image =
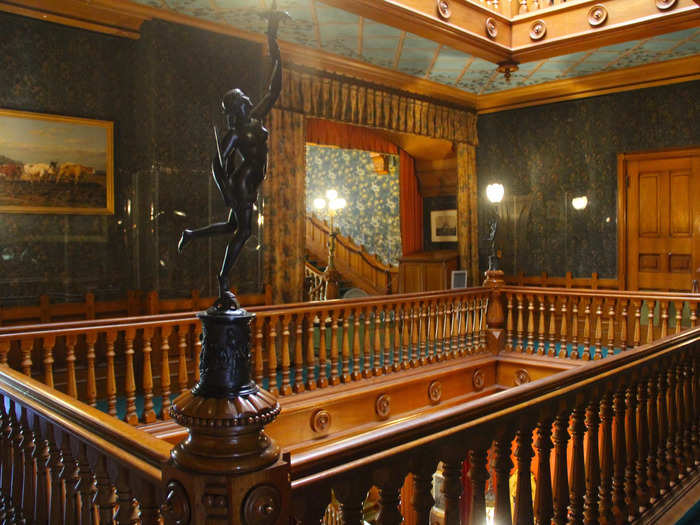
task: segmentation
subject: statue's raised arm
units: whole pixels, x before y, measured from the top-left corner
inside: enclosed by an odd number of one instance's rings
[[[285,11],[277,11],[274,2],[271,10],[263,15],[268,21],[268,28],[267,33],[269,52],[273,65],[266,89],[261,99],[253,109],[250,115],[254,118],[263,119],[269,112],[277,100],[281,91],[282,81],[281,53],[277,41],[277,33],[280,21],[290,17]]]

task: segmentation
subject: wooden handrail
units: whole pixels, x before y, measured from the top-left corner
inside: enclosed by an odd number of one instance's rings
[[[349,237],[337,234],[336,241],[335,264],[340,274],[347,280],[351,281],[353,286],[364,289],[369,293],[376,294],[390,293],[396,290],[396,284],[398,276],[398,267],[384,264],[374,255],[369,254],[363,246],[358,245]],[[330,231],[329,226],[314,215],[306,217],[306,249],[321,261],[325,261],[327,257]]]

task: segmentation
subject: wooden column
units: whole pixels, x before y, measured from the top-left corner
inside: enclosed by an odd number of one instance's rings
[[[457,143],[457,175],[458,179],[457,196],[458,218],[458,240],[459,264],[460,268],[468,271],[468,278],[471,283],[480,282],[478,264],[478,247],[477,190],[476,155],[476,149],[474,145],[466,143]]]

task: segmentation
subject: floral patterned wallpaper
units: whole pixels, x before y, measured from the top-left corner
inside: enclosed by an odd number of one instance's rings
[[[306,145],[306,208],[308,213],[315,213],[323,219],[328,220],[326,216],[313,209],[313,200],[318,197],[324,197],[327,189],[335,189],[347,202],[347,207],[336,216],[335,222],[341,234],[352,237],[355,242],[366,247],[368,253],[376,253],[383,262],[398,265],[398,259],[401,255],[401,240],[400,233],[398,156],[389,154],[388,174],[378,174],[375,170],[373,161],[369,152],[324,146]]]
[[[545,271],[552,276],[563,276],[568,269],[576,276],[585,277],[597,271],[601,277],[617,277],[617,153],[695,145],[700,143],[700,81],[685,83],[614,94],[579,100],[479,116],[477,160],[479,209],[480,268],[487,267],[488,243],[484,241],[488,234],[488,223],[496,210],[485,198],[485,188],[491,182],[502,182],[505,187],[505,197],[498,210],[500,217],[498,243],[503,253],[501,264],[507,274],[522,272],[535,276]],[[577,196],[588,196],[588,207],[575,211],[570,201]]]

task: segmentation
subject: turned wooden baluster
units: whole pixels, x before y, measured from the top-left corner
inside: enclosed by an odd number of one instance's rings
[[[555,356],[556,334],[556,306],[557,296],[551,296],[548,298],[549,302],[549,325],[548,338],[547,349],[546,354],[550,356]]]
[[[526,295],[528,315],[527,316],[527,334],[526,353],[530,354],[534,354],[534,308],[535,310],[534,297],[531,295]]]
[[[675,311],[675,316],[674,333],[679,334],[682,330],[682,322],[684,303],[681,301],[674,301],[673,303]]]
[[[545,318],[546,304],[547,296],[537,296],[539,304],[538,331],[538,340],[536,353],[539,355],[544,355],[545,351]]]
[[[668,423],[667,418],[666,395],[667,385],[665,371],[658,372],[654,379],[656,383],[656,396],[655,400],[657,412],[658,432],[656,458],[656,476],[658,481],[659,495],[662,496],[666,494],[669,480],[667,472],[666,461],[666,450]]]
[[[635,464],[635,473],[634,482],[637,487],[637,504],[640,508],[642,512],[649,506],[649,489],[647,486],[647,457],[649,453],[649,438],[648,440],[649,426],[647,420],[647,381],[640,381],[637,385],[636,413],[637,451],[637,456]]]
[[[135,426],[138,422],[138,418],[135,405],[136,393],[134,366],[134,341],[136,333],[135,329],[131,328],[127,328],[124,333],[125,345],[125,375],[124,382],[126,401],[126,410],[125,421],[130,424]]]
[[[180,393],[185,393],[188,389],[188,380],[187,357],[189,326],[187,325],[180,325],[178,328],[178,388]],[[262,346],[259,349],[260,357],[258,359],[256,350],[256,369],[258,368],[258,360],[260,364],[259,377],[255,379],[262,385],[262,365],[263,361],[262,354]],[[262,345],[262,334],[260,331],[260,336],[257,342]]]
[[[414,486],[413,495],[411,503],[416,515],[415,524],[425,524],[429,523],[430,512],[434,504],[434,500],[432,495],[433,475],[435,471],[435,464],[427,457],[419,453],[417,456],[416,466],[413,470],[413,482]]]
[[[507,311],[506,320],[506,331],[505,352],[511,352],[514,350],[513,343],[513,293],[506,293],[506,307]],[[473,309],[473,301],[470,301],[470,311],[474,310]]]
[[[607,351],[606,356],[611,358],[614,354],[615,342],[615,299],[612,299],[609,301],[608,316],[607,339],[606,346]]]
[[[10,523],[15,520],[17,511],[21,502],[21,479],[23,458],[22,457],[20,444],[22,439],[20,423],[17,417],[17,408],[14,399],[10,399],[9,412],[9,418],[11,430],[6,442],[7,448],[11,451],[8,458],[8,469],[9,481],[7,485],[10,499],[9,518]]]
[[[494,523],[501,524],[508,524],[512,523],[509,484],[510,471],[512,467],[511,454],[511,442],[509,438],[502,436],[494,443],[494,458],[495,496]]]
[[[169,414],[171,403],[171,384],[170,353],[170,346],[169,341],[174,329],[170,325],[162,326],[160,331],[161,347],[161,419],[166,420],[170,418]],[[151,416],[146,408],[146,404],[144,404],[144,421],[148,422]],[[147,386],[144,372],[144,396],[146,398]],[[155,412],[151,410],[153,419],[155,420]],[[146,370],[145,359],[144,361],[144,371]],[[146,331],[144,331],[144,338],[146,335]]]
[[[327,385],[326,374],[326,367],[325,344],[323,356],[321,358],[320,345],[319,346],[318,377],[317,379],[315,368],[316,361],[314,343],[315,330],[314,321],[317,316],[313,313],[305,314],[306,330],[306,368],[307,372],[306,387],[307,390],[315,390],[317,385]],[[325,336],[325,331],[323,335]]]
[[[318,380],[318,384],[319,388],[325,388],[328,384],[333,385],[340,383],[338,368],[338,364],[337,345],[336,350],[335,360],[329,355],[327,343],[327,329],[328,311],[322,310],[318,313],[319,335],[319,358],[320,374]],[[327,361],[330,361],[330,376],[328,378],[327,367]]]
[[[516,449],[515,453],[517,465],[517,474],[515,500],[513,522],[516,525],[530,525],[534,523],[532,492],[531,487],[531,463],[534,455],[531,443],[532,441],[532,427],[526,426],[517,430],[516,437]]]
[[[656,377],[652,376],[646,383],[647,397],[647,404],[648,440],[648,449],[646,466],[647,470],[646,474],[647,478],[649,499],[652,504],[658,499],[660,484],[657,472],[657,452],[659,439],[658,434],[657,391]]]
[[[571,343],[572,349],[569,357],[573,359],[578,359],[580,355],[578,345],[578,333],[579,321],[578,316],[579,306],[579,302],[578,298],[574,297],[571,300],[572,305],[571,314],[572,312],[571,333]]]
[[[444,502],[444,525],[460,525],[460,500],[463,491],[462,476],[462,467],[463,459],[459,455],[451,455],[443,460],[443,476],[442,491]]]
[[[368,378],[372,376],[372,356],[370,339],[371,325],[371,319],[372,307],[368,306],[364,308],[364,319],[362,337],[363,366],[362,375],[363,378]]]
[[[603,314],[604,300],[595,300],[595,317],[594,340],[594,349],[595,347],[593,358],[596,360],[602,359],[602,336]]]
[[[194,326],[193,333],[194,349],[193,353],[195,361],[194,366],[194,375],[193,380],[195,384],[200,380],[200,365],[202,346],[202,336],[203,338],[201,323],[196,323]],[[276,363],[274,369],[272,366],[273,360],[272,356],[268,356],[269,362],[269,366],[271,370],[276,370]],[[271,393],[276,394],[277,392],[276,387],[275,390],[270,390]],[[276,386],[276,378],[274,383]]]
[[[612,404],[612,395],[607,393],[602,396],[599,412],[601,436],[599,458],[600,456],[600,469],[601,477],[600,481],[599,506],[599,515],[602,521],[606,523],[612,523],[614,518],[612,508],[612,499],[613,477],[614,468],[612,426],[613,419]]]
[[[454,306],[451,300],[447,298],[445,305],[444,343],[444,347],[445,357],[448,359],[454,357],[452,345],[453,321],[453,310]]]
[[[404,477],[400,468],[383,467],[377,474],[378,481],[380,510],[376,522],[379,525],[393,525],[402,523],[403,519],[400,509],[401,498],[400,497],[405,475]],[[393,467],[399,467],[398,464]]]
[[[628,311],[627,307],[628,301],[625,299],[619,299],[621,306],[622,311],[621,312],[620,340],[621,350],[623,351],[628,349]]]
[[[294,371],[295,369],[293,388],[293,392],[297,393],[305,391],[305,388],[303,378],[303,371],[304,367],[303,360],[303,329],[304,315],[300,313],[294,316],[295,326],[294,349]],[[314,360],[312,359],[312,365]]]
[[[153,328],[145,328],[143,331],[143,371],[142,386],[144,394],[144,404],[143,421],[147,423],[155,421],[156,417],[153,400],[153,381],[151,357],[152,351],[152,341],[154,334]],[[169,396],[170,371],[169,366],[169,350],[168,337],[172,327],[161,327],[161,344],[162,354],[161,365],[162,369],[161,374],[161,383],[164,389],[166,388],[163,382],[166,381],[168,390],[167,407],[169,408],[170,401]],[[167,380],[165,373],[167,364]],[[165,394],[162,399],[165,404]],[[164,403],[163,408],[167,408]]]
[[[67,375],[66,379],[67,383],[67,391],[68,395],[76,399],[78,398],[77,383],[75,366],[76,358],[76,354],[75,350],[77,343],[77,335],[73,334],[66,337],[66,369]]]
[[[690,322],[691,328],[695,328],[697,323],[697,312],[698,304],[700,304],[700,303],[689,301],[690,318]]]
[[[536,485],[534,505],[534,513],[535,523],[540,524],[550,524],[553,516],[553,498],[551,472],[550,462],[551,450],[553,448],[552,435],[552,419],[542,419],[537,423],[536,430],[536,438],[534,446],[537,451],[538,473],[536,481]]]
[[[333,485],[333,490],[336,496],[342,504],[343,523],[347,525],[364,525],[363,506],[368,490],[365,484],[357,477],[352,479],[345,479]]]
[[[129,472],[126,467],[120,466],[118,468],[119,472],[116,485],[118,504],[118,511],[116,517],[116,523],[119,525],[133,525],[140,522],[138,514],[138,508],[134,503],[129,476]]]
[[[517,306],[517,320],[516,331],[517,341],[515,347],[515,351],[521,353],[524,351],[523,342],[524,333],[523,316],[524,305],[523,302],[523,294],[516,294]]]
[[[7,364],[8,360],[7,357],[10,349],[11,341],[7,340],[0,340],[0,364]]]
[[[568,313],[567,309],[568,297],[561,297],[561,319],[560,342],[560,348],[558,353],[558,357],[563,358],[567,358],[567,346],[568,340],[567,341],[568,329]],[[549,355],[555,355],[553,353]]]
[[[661,325],[660,338],[666,337],[669,332],[669,301],[665,300],[659,301],[660,307]],[[653,331],[652,336],[653,338]]]
[[[98,506],[99,524],[110,524],[114,523],[115,512],[117,497],[109,476],[107,469],[107,461],[105,456],[101,454],[98,457],[95,473],[97,491],[93,499],[93,503]]]
[[[362,308],[353,308],[353,315],[354,322],[353,331],[353,360],[354,360],[352,376],[352,380],[359,380],[362,376],[360,365],[361,341],[360,331],[361,323],[360,317]]]
[[[486,523],[485,483],[489,477],[489,473],[487,467],[487,448],[481,447],[469,452],[469,456],[470,466],[469,475],[471,487],[471,501],[469,523],[473,525],[482,525]],[[417,523],[427,523],[427,521],[417,521]]]
[[[277,380],[277,336],[278,316],[270,316],[268,324],[269,328],[268,341],[268,351],[267,355],[268,359],[268,389],[273,395],[277,395],[279,392]]]
[[[695,461],[695,453],[696,449],[695,442],[696,435],[692,428],[693,414],[692,399],[692,366],[686,361],[692,357],[686,353],[682,367],[683,375],[683,403],[684,425],[684,437],[683,441],[684,447],[684,454],[686,461],[686,472],[690,473],[694,467]]]
[[[572,412],[570,431],[572,438],[572,451],[569,505],[569,525],[579,525],[583,523],[584,500],[586,489],[586,479],[583,442],[586,429],[585,420],[585,409],[577,407]]]
[[[633,339],[632,343],[633,347],[639,346],[641,342],[641,302],[637,300],[631,300],[631,306],[634,312]]]
[[[373,369],[372,371],[374,376],[379,376],[383,374],[382,359],[381,330],[382,326],[381,315],[381,306],[374,306],[374,322],[373,345],[374,352],[373,359]]]
[[[487,351],[486,340],[486,334],[487,330],[486,321],[486,315],[488,307],[488,297],[483,297],[480,299],[479,318],[479,350],[481,354]]]
[[[33,460],[36,466],[36,481],[34,487],[35,491],[33,496],[34,508],[33,513],[36,524],[48,523],[49,517],[50,487],[49,469],[48,464],[50,457],[50,453],[49,442],[42,435],[39,417],[35,413],[33,426],[34,428],[34,445]]]
[[[458,342],[457,354],[464,357],[467,353],[467,342],[466,338],[468,318],[468,300],[466,297],[462,297],[458,303]]]
[[[410,344],[411,311],[409,305],[404,304],[402,311],[402,325],[401,340],[403,361],[402,364],[402,368],[410,368],[412,363],[412,356]]]
[[[280,351],[281,353],[282,377],[282,384],[279,393],[281,395],[290,395],[292,392],[292,388],[290,380],[291,359],[290,354],[291,350],[290,345],[290,340],[291,334],[289,326],[291,322],[292,316],[291,314],[282,315],[282,342]]]
[[[62,487],[60,474],[63,469],[62,456],[61,452],[54,437],[54,427],[51,423],[47,423],[47,440],[49,445],[50,457],[47,462],[47,466],[49,470],[50,486],[50,505],[49,509],[50,523],[61,523],[63,518],[63,510],[64,500],[62,496]]]
[[[585,427],[587,432],[585,462],[585,479],[586,489],[584,501],[584,523],[587,525],[593,525],[599,523],[599,486],[601,483],[601,473],[599,453],[599,436],[598,432],[599,428],[599,404],[596,402],[590,402],[586,408],[585,419]]]
[[[387,374],[391,372],[396,364],[395,356],[392,363],[392,354],[391,335],[392,331],[391,326],[391,310],[385,307],[383,311],[384,313],[383,321],[384,343],[383,373]]]
[[[569,503],[569,488],[567,462],[567,447],[570,436],[567,429],[568,425],[568,413],[564,413],[559,415],[555,418],[553,438],[555,454],[553,489],[553,522],[557,525],[565,525],[567,522],[567,510]]]
[[[677,364],[671,368],[675,373],[675,407],[676,411],[675,416],[676,429],[675,438],[675,446],[674,450],[679,479],[684,479],[686,471],[684,457],[685,443],[684,436],[685,426],[683,404],[683,378],[681,365]]]
[[[586,360],[591,360],[590,346],[591,338],[591,300],[585,296],[583,299],[584,324],[583,331],[583,351],[581,355],[581,359]],[[592,301],[597,301],[594,297]]]
[[[115,343],[118,333],[114,329],[106,332],[105,336],[106,346],[106,351],[105,355],[106,359],[106,393],[108,404],[108,414],[116,418],[117,413],[116,408],[116,382],[114,362],[115,355]]]
[[[418,305],[418,342],[416,347],[418,355],[417,360],[420,365],[424,365],[428,362],[427,357],[427,346],[428,348],[426,323],[427,319],[427,302],[420,302]]]
[[[675,438],[678,428],[676,422],[675,397],[675,373],[670,366],[666,373],[666,407],[667,427],[666,438],[667,436],[666,449],[666,467],[668,475],[668,483],[670,488],[675,487],[679,474],[676,464]]]
[[[5,482],[5,472],[9,466],[6,462],[6,457],[10,448],[6,440],[7,427],[9,429],[9,420],[5,408],[6,399],[0,392],[0,523],[7,518],[6,511],[6,506],[9,505],[8,492],[8,487]]]
[[[54,359],[53,355],[56,344],[56,337],[52,335],[48,335],[43,338],[42,344],[43,348],[43,358],[42,360],[44,368],[44,382],[49,388],[54,388],[54,384],[53,367]]]
[[[78,479],[78,471],[76,461],[72,454],[70,434],[63,432],[63,440],[61,448],[62,464],[62,469],[60,473],[60,478],[63,484],[65,492],[64,501],[63,523],[77,523],[79,514],[78,498],[78,494],[75,489],[75,484]]]
[[[79,448],[78,469],[78,479],[75,488],[79,494],[81,503],[80,508],[81,525],[85,525],[96,524],[98,517],[96,513],[96,509],[93,503],[96,492],[95,481],[87,456],[87,449],[85,443],[80,442]]]
[[[254,367],[254,376],[255,382],[259,385],[263,385],[264,371],[264,365],[263,348],[264,338],[263,329],[265,322],[265,318],[256,317],[253,321],[254,345],[253,355]],[[181,393],[183,390],[183,382],[186,390],[187,378],[187,371],[185,359],[186,344],[185,330],[181,325],[178,330],[179,340],[178,369],[178,385]],[[185,365],[183,371],[183,364]]]
[[[23,406],[21,410],[21,419],[20,424],[21,428],[22,440],[20,443],[20,447],[22,458],[22,470],[21,474],[22,480],[21,489],[21,497],[20,501],[22,518],[18,516],[14,519],[16,523],[25,523],[22,519],[26,520],[26,523],[32,523],[34,519],[34,503],[33,499],[35,494],[35,467],[33,455],[35,445],[34,434],[29,424],[27,409]]]
[[[331,384],[337,384],[342,380],[345,384],[351,380],[350,369],[351,369],[350,360],[349,333],[350,314],[351,310],[349,308],[342,311],[343,318],[342,331],[342,346],[341,350],[342,368],[342,377],[337,377],[338,364],[339,356],[337,331],[338,319],[341,312],[337,310],[333,310],[331,314]],[[357,356],[355,356],[355,366],[359,366]],[[336,376],[334,382],[334,369]]]
[[[636,405],[635,386],[633,385],[626,390],[625,395],[626,416],[625,421],[626,452],[627,460],[625,468],[625,482],[624,486],[625,498],[629,520],[633,522],[639,515],[639,509],[637,497],[637,489],[635,481],[635,469],[637,457],[636,430]]]
[[[96,354],[95,347],[99,333],[95,331],[90,331],[85,334],[86,348],[87,372],[87,380],[86,387],[87,403],[93,407],[97,407],[97,394],[96,373],[95,364]]]
[[[474,336],[475,332],[474,328],[475,324],[474,322],[475,316],[475,301],[473,298],[468,301],[466,319],[466,336],[467,354],[471,355],[475,353],[475,343]],[[511,344],[512,342],[512,332],[511,334]],[[512,351],[512,343],[511,348],[509,351]]]
[[[21,361],[20,366],[23,373],[31,378],[32,372],[32,368],[33,364],[32,357],[32,351],[34,346],[35,340],[31,338],[20,339]]]
[[[393,311],[393,318],[392,322],[394,335],[393,340],[393,370],[397,371],[403,368],[403,361],[401,343],[401,317],[400,304],[395,304]]]
[[[138,497],[140,511],[137,515],[138,521],[135,523],[145,525],[161,525],[163,522],[160,513],[160,503],[159,498],[160,488],[150,483],[143,481],[138,482],[139,499]]]
[[[648,311],[648,319],[647,328],[646,343],[650,343],[654,341],[654,311],[656,302],[652,300],[646,300]]]

